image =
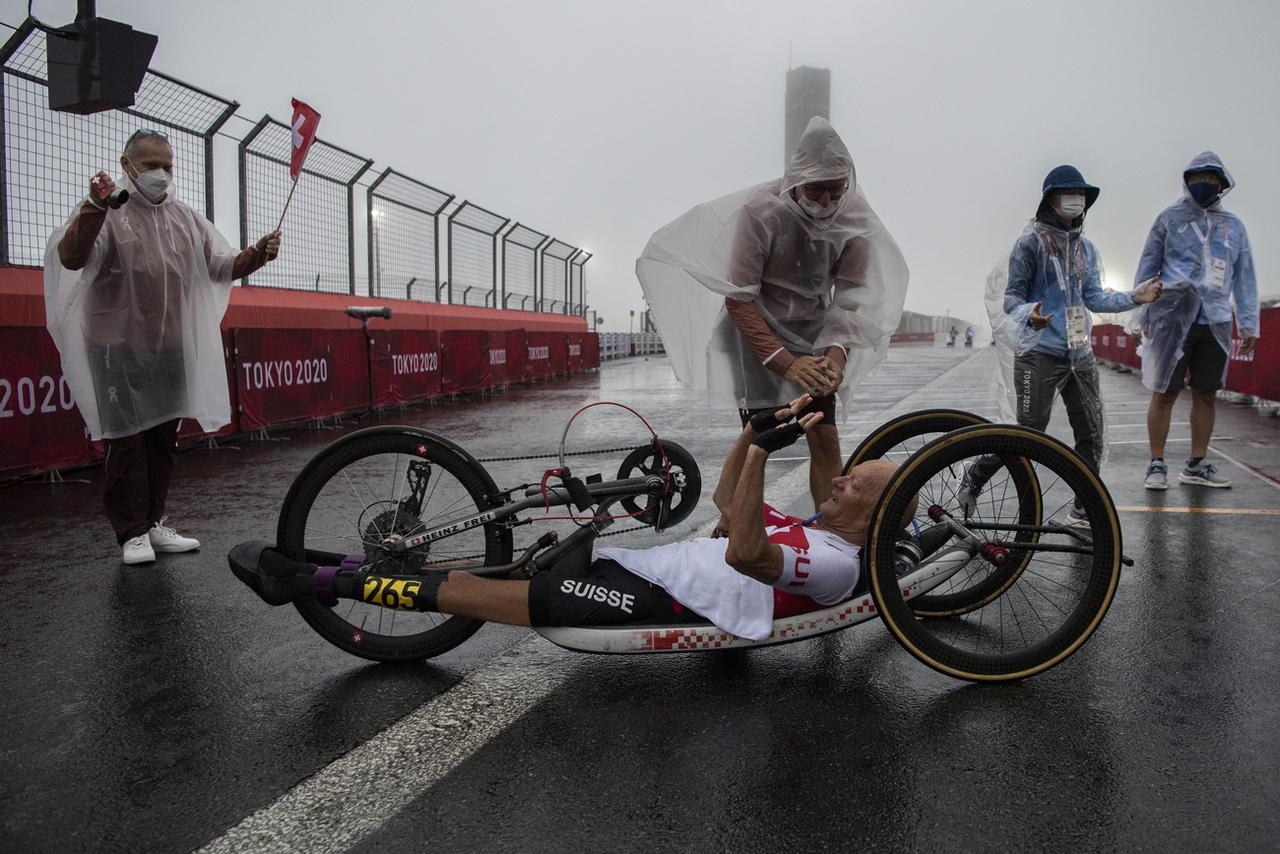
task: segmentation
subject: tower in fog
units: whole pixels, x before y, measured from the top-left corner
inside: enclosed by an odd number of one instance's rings
[[[789,161],[809,120],[816,115],[830,119],[830,70],[802,66],[787,71],[785,108],[785,141],[784,164]]]

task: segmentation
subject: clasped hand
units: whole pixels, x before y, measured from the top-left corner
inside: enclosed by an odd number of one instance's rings
[[[827,357],[798,356],[787,369],[784,375],[786,379],[797,384],[809,394],[813,396],[824,396],[832,394],[843,383],[843,367]]]

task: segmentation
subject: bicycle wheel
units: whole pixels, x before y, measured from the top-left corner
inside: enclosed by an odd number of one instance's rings
[[[356,432],[335,442],[311,460],[291,485],[279,518],[277,545],[290,558],[302,560],[307,549],[364,556],[364,568],[374,572],[399,576],[412,575],[460,561],[497,565],[512,560],[511,529],[489,522],[394,556],[383,549],[383,542],[463,518],[492,507],[497,488],[485,469],[460,447],[428,431],[404,427],[376,427]],[[349,653],[374,661],[414,661],[438,655],[460,644],[477,631],[483,621],[439,614],[389,610],[354,600],[344,600],[331,608],[310,597],[294,602],[302,617],[326,640]]]
[[[911,455],[939,436],[952,431],[977,424],[989,423],[984,417],[963,410],[940,408],[911,412],[890,420],[869,433],[858,446],[846,462],[843,471],[844,475],[855,465],[872,459],[886,459],[900,465]]]
[[[991,423],[976,414],[954,409],[932,409],[909,413],[891,420],[870,433],[860,444],[846,463],[845,472],[857,464],[873,459],[886,459],[901,465],[913,454],[937,438],[965,427]],[[986,521],[1035,526],[1041,523],[1041,506],[1039,488],[1033,468],[1023,460],[994,458],[978,463],[986,472],[981,493],[970,504],[971,515]],[[976,562],[935,590],[911,600],[913,611],[919,616],[946,617],[959,615],[980,607],[1000,596],[1024,569],[1031,556],[1026,552],[1015,552],[1000,568],[985,562]],[[924,513],[940,496],[957,489],[965,477],[965,471],[948,470],[920,489],[920,505],[913,522],[917,528],[933,525]],[[1014,536],[1018,542],[1035,542],[1038,533],[1019,532]]]
[[[1056,439],[1030,429],[1006,425],[979,425],[955,431],[935,440],[908,460],[892,477],[874,512],[868,550],[871,590],[881,617],[897,640],[921,661],[940,672],[973,681],[1004,681],[1029,677],[1056,665],[1078,649],[1096,629],[1113,599],[1119,578],[1122,542],[1115,506],[1098,476],[1083,459]],[[998,597],[965,613],[942,619],[925,619],[915,614],[900,590],[893,547],[900,530],[898,522],[914,496],[939,474],[994,454],[1006,463],[1018,459],[1033,469],[1041,491],[1045,520],[1035,526],[1040,537],[1033,543],[1014,540],[1010,525],[974,519],[964,522],[994,557],[973,557],[969,563],[999,561],[1000,549],[1010,556],[1020,550],[1028,557],[1023,568]],[[946,513],[958,521],[964,518],[953,494],[932,502],[927,512],[940,520]],[[1089,525],[1088,531],[1067,527],[1065,516],[1077,500],[1083,506]]]

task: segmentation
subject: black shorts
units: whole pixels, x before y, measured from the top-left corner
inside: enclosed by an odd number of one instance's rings
[[[1216,391],[1222,389],[1229,355],[1222,347],[1208,324],[1192,324],[1183,347],[1183,356],[1175,367],[1167,392],[1176,392],[1189,385],[1193,390]]]
[[[821,412],[823,417],[820,423],[835,426],[835,395],[828,395],[823,397],[815,398],[799,414],[803,415],[814,412]],[[774,412],[784,407],[778,406],[747,409],[739,409],[742,426],[746,426],[752,416],[764,412]]]
[[[529,596],[530,619],[533,626],[591,626],[654,622],[696,622],[702,618],[678,605],[663,588],[642,580],[611,559],[595,559],[585,573],[561,570],[557,566],[530,579]]]

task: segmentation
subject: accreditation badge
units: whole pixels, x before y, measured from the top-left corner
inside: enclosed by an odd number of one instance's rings
[[[1090,343],[1085,324],[1085,307],[1078,305],[1071,305],[1066,307],[1066,317],[1067,347],[1072,350],[1089,349]]]
[[[1221,290],[1225,289],[1226,271],[1227,266],[1225,260],[1217,257],[1210,258],[1207,274],[1207,287],[1216,290]]]

